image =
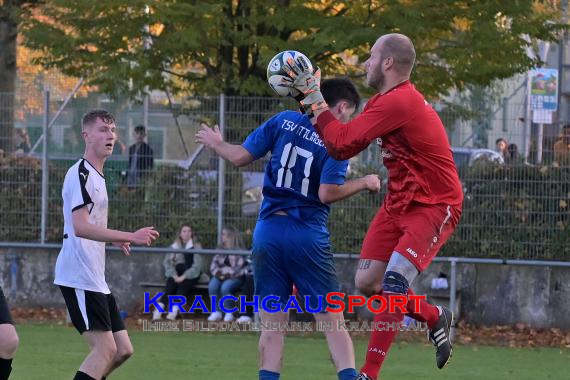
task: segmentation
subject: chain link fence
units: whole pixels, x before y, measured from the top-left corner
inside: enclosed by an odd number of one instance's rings
[[[296,105],[287,99],[247,97],[196,97],[177,99],[173,106],[161,96],[152,94],[147,110],[126,100],[90,93],[85,96],[72,97],[48,132],[48,164],[46,242],[61,242],[63,226],[61,188],[66,171],[84,152],[80,123],[83,113],[94,108],[104,108],[116,114],[119,140],[104,168],[109,197],[109,227],[130,230],[149,225],[155,226],[162,234],[158,246],[172,243],[181,224],[190,224],[205,248],[216,248],[220,225],[231,225],[240,229],[249,245],[262,197],[261,190],[265,160],[260,160],[244,168],[235,168],[228,164],[221,166],[218,157],[194,143],[194,136],[201,123],[221,124],[227,141],[240,144],[251,131],[276,112]],[[515,98],[467,112],[459,107],[435,104],[447,128],[465,193],[464,210],[460,226],[441,254],[451,256],[521,259],[565,259],[569,253],[568,234],[570,195],[570,170],[564,153],[570,146],[560,135],[561,126],[534,124],[525,119],[525,105]],[[14,112],[14,94],[0,94],[0,126],[3,131],[10,130],[11,136],[4,133],[3,151],[0,164],[0,241],[39,242],[41,234],[42,176],[42,143],[33,149],[42,134],[44,112]],[[381,204],[384,194],[373,195],[363,193],[332,206],[329,224],[334,252],[358,252],[369,222]],[[134,128],[147,119],[147,140],[154,152],[155,166],[138,186],[129,188],[126,181],[128,169],[128,149],[134,142]],[[386,177],[376,144],[372,144],[351,162],[349,175],[353,177],[373,173]],[[52,117],[65,101],[62,97],[50,99],[50,113]],[[496,152],[495,141],[503,137],[510,148],[504,155]]]

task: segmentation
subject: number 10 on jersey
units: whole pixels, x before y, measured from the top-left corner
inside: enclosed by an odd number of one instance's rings
[[[301,192],[304,196],[308,196],[309,178],[312,163],[314,158],[311,152],[297,146],[293,146],[291,142],[285,145],[280,161],[281,167],[278,171],[278,176],[276,186],[277,187],[291,188],[293,172],[290,170],[296,166],[298,156],[305,158],[306,160],[304,168],[304,177],[302,181]]]

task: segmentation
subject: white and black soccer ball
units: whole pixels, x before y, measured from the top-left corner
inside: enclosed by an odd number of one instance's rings
[[[275,93],[284,97],[286,96],[295,97],[300,94],[297,90],[288,86],[292,82],[292,78],[283,70],[283,66],[287,64],[288,58],[293,58],[295,61],[300,55],[304,58],[308,64],[312,73],[313,67],[309,59],[303,54],[297,51],[287,50],[288,51],[283,51],[275,55],[269,62],[267,69],[267,77],[268,83]]]

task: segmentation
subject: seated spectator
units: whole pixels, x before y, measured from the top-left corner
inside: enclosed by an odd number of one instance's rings
[[[188,253],[172,253],[166,254],[163,262],[166,280],[166,285],[164,290],[164,294],[159,301],[159,305],[166,311],[168,307],[168,296],[173,295],[188,296],[193,287],[198,283],[202,274],[202,258],[200,254]],[[182,225],[176,238],[171,246],[173,249],[183,249],[190,250],[195,248],[200,249],[201,245],[195,240],[191,226],[187,225]],[[178,306],[175,305],[172,311],[167,314],[166,318],[170,320],[175,320],[179,312]],[[157,309],[153,313],[153,320],[157,320],[161,318],[161,314]]]
[[[218,310],[217,306],[220,299],[225,296],[234,294],[243,286],[245,279],[245,274],[247,271],[247,263],[244,256],[236,255],[227,255],[219,254],[214,256],[210,268],[211,275],[212,277],[209,284],[209,292],[210,296],[217,296],[216,305],[212,305],[212,309],[214,310],[208,318],[208,321],[218,321],[222,319],[222,312]],[[220,248],[225,249],[244,249],[244,245],[240,233],[235,228],[227,226],[223,228],[221,237],[222,243]],[[235,317],[232,313],[226,313],[224,317],[224,321],[229,322],[233,321]],[[232,300],[225,300],[223,306],[227,309],[232,307]]]
[[[553,164],[556,166],[566,166],[570,165],[570,123],[563,126],[561,135],[555,144],[553,148],[554,152],[554,160]]]

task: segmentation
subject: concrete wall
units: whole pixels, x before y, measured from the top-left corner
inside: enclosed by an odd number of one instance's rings
[[[3,280],[3,290],[11,306],[30,307],[42,306],[49,307],[64,307],[63,299],[58,287],[53,285],[55,264],[59,250],[44,250],[0,249],[0,286]],[[138,302],[142,302],[142,290],[137,284],[142,281],[155,281],[159,282],[163,280],[162,254],[134,253],[128,257],[119,252],[107,252],[106,269],[106,278],[110,288],[117,300],[120,308],[126,310],[132,310]],[[12,276],[14,260],[17,265],[17,275]]]
[[[460,292],[461,302],[461,318],[471,323],[483,325],[524,323],[536,327],[558,327],[570,330],[570,268],[555,268],[543,267],[458,264],[457,271],[457,288]],[[0,250],[0,283],[3,279],[3,288],[11,306],[30,307],[63,307],[63,300],[57,287],[53,285],[53,272],[58,251],[26,250]],[[162,254],[135,253],[129,258],[117,252],[109,252],[107,258],[107,280],[122,309],[131,311],[138,304],[142,304],[142,290],[137,284],[142,281],[162,281]],[[437,277],[441,271],[449,275],[449,263],[435,263],[412,284],[417,294],[428,293],[432,278]],[[351,295],[355,292],[353,280],[356,269],[356,260],[338,260],[337,265],[339,277],[343,286],[343,291]],[[371,316],[360,310],[361,317],[366,318]]]

